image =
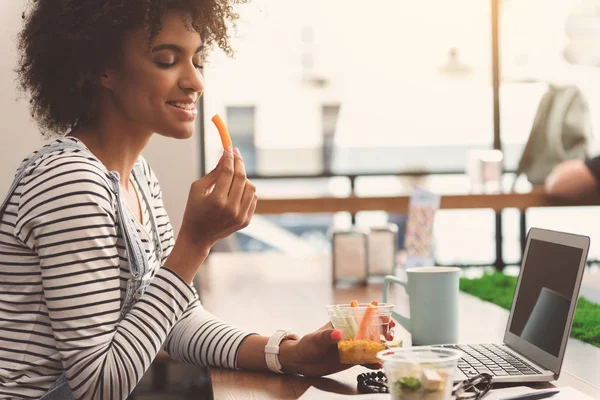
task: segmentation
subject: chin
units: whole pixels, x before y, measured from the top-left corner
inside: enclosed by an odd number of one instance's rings
[[[190,123],[190,126],[184,126],[172,127],[169,129],[164,129],[158,132],[156,132],[162,136],[178,139],[188,139],[192,137],[194,133],[194,125]]]

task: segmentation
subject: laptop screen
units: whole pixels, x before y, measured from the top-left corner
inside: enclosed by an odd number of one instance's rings
[[[520,286],[509,331],[515,335],[554,356],[558,358],[566,326],[570,307],[575,289],[583,250],[579,248],[540,240],[532,239],[529,244],[529,249],[523,268]]]

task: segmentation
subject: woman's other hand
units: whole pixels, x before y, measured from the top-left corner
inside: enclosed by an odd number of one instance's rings
[[[332,374],[352,367],[352,365],[340,363],[338,354],[337,343],[341,340],[342,334],[340,330],[334,329],[330,322],[316,331],[304,336],[298,341],[289,340],[281,343],[280,361],[285,372],[292,373],[296,373],[308,376],[322,376]],[[387,340],[393,340],[393,332],[389,330],[385,332]],[[370,364],[365,366],[372,369],[377,369],[381,368],[381,364]]]

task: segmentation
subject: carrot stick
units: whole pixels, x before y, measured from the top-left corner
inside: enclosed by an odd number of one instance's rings
[[[353,300],[350,302],[350,306],[353,307],[358,307],[358,302],[357,300]]]
[[[367,333],[369,329],[372,320],[375,313],[376,307],[370,304],[369,304],[366,309],[361,321],[356,335],[354,340],[365,340],[367,337]]]
[[[374,327],[374,332],[370,332],[370,338],[373,342],[377,343],[381,343],[381,337],[380,339],[381,331],[381,325],[378,324],[378,325]],[[371,304],[376,307],[379,306],[379,302],[376,300],[372,300]]]
[[[229,134],[226,125],[218,114],[215,114],[211,119],[214,124],[218,130],[219,134],[221,138],[223,148],[225,149],[228,147],[233,147],[230,135]]]

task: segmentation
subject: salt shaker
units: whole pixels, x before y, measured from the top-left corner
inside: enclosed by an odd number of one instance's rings
[[[379,227],[371,227],[368,238],[368,276],[383,276],[393,274],[394,268],[396,264],[398,225],[390,223]]]
[[[332,281],[334,285],[339,282],[345,282],[356,283],[366,285],[368,273],[368,263],[369,259],[368,252],[368,244],[369,230],[355,227],[345,230],[337,230],[333,233],[332,244],[332,275]]]

